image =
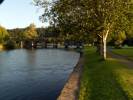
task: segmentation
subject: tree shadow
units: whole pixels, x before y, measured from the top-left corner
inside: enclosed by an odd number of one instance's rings
[[[110,63],[109,61],[104,61],[100,59],[102,58],[98,57],[94,57],[96,58],[91,57],[89,58],[93,58],[88,62],[88,78],[89,86],[87,88],[86,93],[89,93],[88,97],[84,97],[87,98],[84,100],[126,100],[126,97],[122,89],[119,84],[116,80],[115,75],[113,73],[113,69],[112,69],[109,67]],[[93,55],[88,55],[91,56]],[[90,65],[92,66],[89,66]]]

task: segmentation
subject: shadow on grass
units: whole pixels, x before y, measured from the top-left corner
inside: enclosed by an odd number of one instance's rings
[[[86,51],[85,58],[86,58],[84,72],[82,77],[80,96],[80,100],[127,100],[127,99],[122,89],[116,80],[115,75],[113,73],[113,69],[112,65],[110,61],[102,61],[100,57],[93,51],[89,50],[91,51]],[[84,88],[86,89],[83,89]]]

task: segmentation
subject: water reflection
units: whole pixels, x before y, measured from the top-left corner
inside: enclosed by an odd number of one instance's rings
[[[23,50],[16,50],[5,52],[0,52],[0,100],[56,100],[56,99],[68,77],[78,60],[79,54],[78,54],[74,52],[69,52],[61,50],[42,50],[44,49],[36,50],[25,50],[21,49]]]

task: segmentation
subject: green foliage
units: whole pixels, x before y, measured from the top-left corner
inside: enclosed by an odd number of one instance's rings
[[[15,41],[11,40],[8,40],[4,45],[5,48],[9,50],[10,49],[15,49],[16,48],[16,44]]]
[[[3,43],[9,39],[9,34],[5,28],[1,26],[0,27],[0,43]]]
[[[24,40],[24,33],[23,35],[24,29],[18,28],[17,28],[15,29],[8,30],[9,33],[12,40],[16,41],[20,41]]]
[[[126,40],[126,35],[124,31],[122,32],[121,32],[114,34],[114,38],[113,38],[115,43],[114,43],[116,47],[121,47],[124,40]]]
[[[108,34],[124,31],[126,32],[128,30],[127,27],[133,27],[133,26],[131,26],[130,22],[132,22],[131,17],[133,14],[131,11],[133,10],[133,2],[132,4],[131,0],[77,0],[49,0],[51,1],[45,0],[34,0],[34,1],[37,6],[41,6],[44,10],[44,14],[42,15],[42,19],[49,19],[53,24],[53,26],[59,27],[60,33],[66,36],[69,34],[74,34],[76,38],[77,34],[79,34],[77,39],[81,38],[84,33],[92,34],[95,38],[97,35],[97,38],[99,45],[96,46],[100,49],[99,50],[101,55],[103,55],[104,59],[106,59],[106,44],[108,36],[111,36]],[[120,42],[122,41],[118,41],[118,44],[122,43]]]
[[[24,38],[27,40],[33,40],[37,38],[38,36],[36,29],[34,24],[30,24],[25,30],[23,34],[24,34]]]
[[[45,9],[42,18],[51,20],[51,16],[53,17],[52,20],[56,25],[60,27],[60,31],[63,33],[67,34],[70,33],[74,33],[72,34],[78,33],[78,34],[91,31],[92,32],[96,32],[104,34],[104,30],[108,30],[109,29],[110,31],[113,30],[114,26],[118,28],[118,23],[120,28],[122,31],[122,27],[121,26],[125,25],[126,26],[128,22],[127,16],[125,15],[130,9],[129,5],[130,1],[120,0],[98,0],[93,1],[91,0],[81,0],[77,1],[73,0],[49,0],[51,1],[45,0],[35,0],[36,5],[39,6],[40,6]]]

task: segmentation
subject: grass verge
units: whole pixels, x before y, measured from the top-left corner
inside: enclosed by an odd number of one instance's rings
[[[132,60],[133,60],[133,47],[129,47],[129,48],[115,49],[111,50],[113,51],[113,53],[125,56]]]
[[[80,92],[79,96],[79,100],[133,100],[133,71],[132,69],[128,69],[127,67],[120,64],[117,60],[113,59],[109,59],[106,61],[102,61],[100,56],[99,55],[95,53],[95,48],[87,48],[84,50],[85,54],[85,64],[82,77],[81,79]]]

